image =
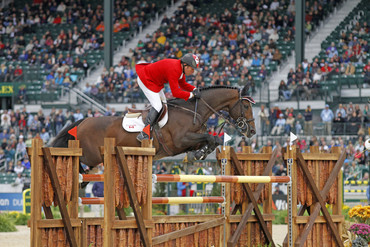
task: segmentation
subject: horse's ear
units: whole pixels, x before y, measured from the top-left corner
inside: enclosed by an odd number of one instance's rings
[[[255,102],[253,98],[249,96],[244,96],[243,95],[242,100],[246,100],[250,102],[251,104],[255,104]]]
[[[241,92],[241,96],[248,96],[249,86],[249,84],[246,84],[243,88]]]

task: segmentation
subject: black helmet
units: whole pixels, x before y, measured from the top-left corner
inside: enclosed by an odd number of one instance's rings
[[[182,62],[190,66],[195,69],[197,69],[199,66],[199,59],[196,55],[189,53],[185,54],[181,59],[181,63]]]

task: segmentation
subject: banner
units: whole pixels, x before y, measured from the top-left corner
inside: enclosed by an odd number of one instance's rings
[[[18,211],[22,212],[23,210],[23,198],[22,193],[0,193],[0,211]]]
[[[16,95],[18,95],[18,92],[21,85],[25,86],[25,83],[0,83],[0,98],[3,97],[9,97],[13,95],[13,92]]]

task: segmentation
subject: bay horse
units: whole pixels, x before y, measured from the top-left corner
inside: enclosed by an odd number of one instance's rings
[[[207,147],[206,155],[213,151],[216,147],[222,143],[220,138],[209,135],[206,131],[206,122],[213,113],[217,114],[221,110],[228,112],[230,116],[236,123],[234,126],[245,136],[249,138],[256,133],[251,102],[254,103],[253,99],[247,96],[249,87],[245,86],[242,90],[234,87],[217,86],[200,89],[201,97],[196,104],[196,98],[185,101],[181,99],[173,99],[168,101],[168,121],[166,125],[152,133],[153,139],[153,144],[156,149],[156,154],[154,160],[196,150]],[[141,147],[141,143],[135,139],[138,133],[126,132],[122,126],[122,117],[110,116],[95,118],[91,117],[77,121],[64,129],[56,136],[51,145],[54,147],[68,147],[68,141],[75,138],[67,133],[71,129],[77,126],[77,138],[80,142],[80,146],[83,150],[83,156],[79,158],[81,162],[92,168],[103,162],[100,152],[99,147],[104,145],[104,138],[108,137],[115,138],[117,146]],[[196,113],[196,121],[193,123],[194,115]]]

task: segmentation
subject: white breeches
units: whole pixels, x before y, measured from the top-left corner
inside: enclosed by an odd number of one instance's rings
[[[167,103],[166,98],[164,93],[164,89],[161,90],[157,93],[152,91],[145,86],[139,77],[137,77],[137,81],[139,86],[151,104],[157,112],[160,112],[162,108],[162,101],[164,105],[165,104]]]

